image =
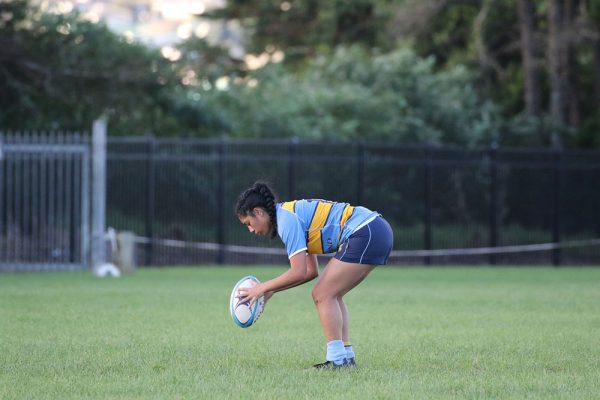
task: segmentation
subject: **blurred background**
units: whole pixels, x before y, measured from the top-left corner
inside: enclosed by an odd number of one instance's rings
[[[83,262],[86,257],[87,170],[91,123],[102,115],[108,120],[106,224],[120,231],[133,231],[139,239],[135,257],[140,265],[268,262],[272,258],[263,252],[236,253],[231,246],[280,247],[280,243],[264,243],[247,236],[232,213],[237,194],[256,179],[271,180],[282,200],[305,197],[319,197],[365,205],[383,213],[394,226],[397,250],[493,247],[594,239],[600,234],[600,20],[600,0],[331,0],[172,0],[1,0],[0,5],[0,125],[5,159],[0,164],[0,262],[9,263]],[[600,249],[589,245],[567,250],[548,248],[538,252],[433,257],[433,262],[593,264],[600,262]],[[432,263],[431,257],[396,258],[395,263]],[[164,239],[190,244],[189,248],[168,246]],[[50,145],[44,149],[30,146],[42,143]]]
[[[370,139],[400,143],[488,144],[492,139],[509,146],[562,146],[589,148],[600,146],[600,2],[596,0],[396,0],[274,1],[260,0],[103,0],[3,0],[0,4],[0,126],[4,129],[87,130],[92,120],[108,111],[110,118],[110,135],[139,135],[211,137],[222,135],[244,138]]]

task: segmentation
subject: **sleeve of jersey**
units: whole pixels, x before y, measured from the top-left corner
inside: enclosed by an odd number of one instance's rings
[[[304,231],[297,216],[291,212],[283,211],[278,221],[278,233],[286,247],[286,250],[289,258],[302,251],[308,250]]]

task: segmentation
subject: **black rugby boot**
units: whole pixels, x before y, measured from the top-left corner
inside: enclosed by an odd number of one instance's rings
[[[313,368],[318,369],[316,370],[321,370],[338,369],[351,367],[351,366],[348,360],[344,358],[343,363],[341,364],[336,364],[332,361],[326,361],[326,362],[314,365]]]

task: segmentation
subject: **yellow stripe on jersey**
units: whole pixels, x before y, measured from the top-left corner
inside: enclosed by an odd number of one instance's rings
[[[342,215],[340,222],[340,233],[341,235],[341,231],[347,220],[352,216],[354,209],[354,207],[348,204],[344,209]]]
[[[342,213],[342,216],[340,220],[340,230],[338,238],[338,242],[341,237],[343,229],[344,226],[348,219],[352,216],[354,209],[354,207],[348,204],[344,209]]]
[[[284,202],[281,207],[293,213],[295,213],[295,205],[296,201],[294,200],[295,201]]]
[[[323,254],[323,249],[321,237],[321,230],[324,226],[326,222],[333,205],[332,203],[323,202],[319,202],[315,210],[308,233],[308,254]]]

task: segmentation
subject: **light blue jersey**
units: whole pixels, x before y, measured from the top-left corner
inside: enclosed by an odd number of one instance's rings
[[[286,247],[287,253],[289,258],[302,251],[306,251],[310,254],[321,254],[335,252],[342,243],[356,230],[376,218],[379,214],[364,207],[354,207],[346,203],[339,203],[317,199],[307,199],[280,203],[276,204],[278,233]]]

